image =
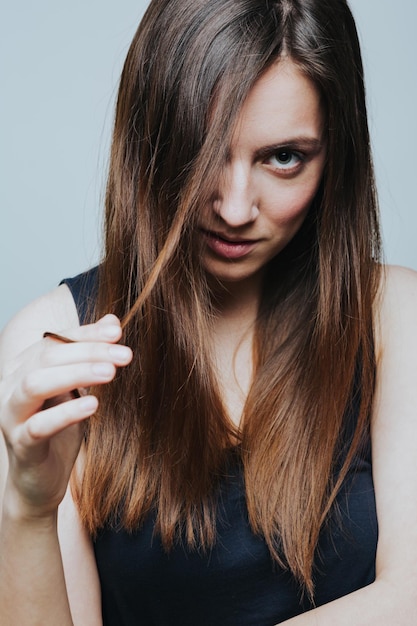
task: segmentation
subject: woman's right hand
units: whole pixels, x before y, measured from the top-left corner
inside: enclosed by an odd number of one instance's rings
[[[23,352],[17,359],[6,365],[0,385],[0,424],[8,450],[9,470],[4,503],[12,515],[27,519],[53,516],[65,493],[71,472],[81,445],[84,421],[94,414],[98,405],[97,399],[89,394],[75,399],[71,393],[73,389],[108,383],[114,378],[117,367],[128,365],[133,357],[130,348],[117,344],[121,336],[120,321],[114,315],[106,315],[96,323],[61,331],[64,335],[72,339],[75,343],[62,343],[50,338],[42,339]]]

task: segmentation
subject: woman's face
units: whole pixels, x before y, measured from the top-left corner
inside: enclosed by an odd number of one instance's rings
[[[305,77],[292,61],[285,59],[272,66],[256,83],[249,93],[238,118],[223,176],[212,202],[202,213],[200,227],[203,239],[203,264],[210,275],[225,283],[240,281],[260,275],[266,264],[284,248],[300,228],[318,188],[323,173],[326,151],[323,134],[324,114],[319,92],[313,83]]]

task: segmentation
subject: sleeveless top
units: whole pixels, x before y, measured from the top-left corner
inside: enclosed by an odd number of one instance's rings
[[[251,531],[248,520],[241,463],[236,459],[231,464],[219,487],[219,501],[216,544],[208,553],[190,550],[179,542],[168,554],[164,551],[159,538],[154,532],[154,518],[151,514],[134,533],[103,527],[93,543],[101,586],[103,626],[243,626],[273,626],[313,608],[290,573],[273,562],[263,539]],[[337,497],[337,515],[331,514],[320,535],[314,564],[315,606],[319,606],[350,593],[373,582],[375,578],[375,562],[378,531],[371,461],[370,440],[354,460]],[[88,305],[95,296],[97,285],[97,268],[76,277],[64,280],[74,297],[81,323],[85,320]],[[356,414],[354,408],[347,416],[347,441],[355,428]]]

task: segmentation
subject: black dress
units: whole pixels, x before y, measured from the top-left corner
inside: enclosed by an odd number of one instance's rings
[[[274,564],[262,538],[252,533],[248,521],[241,465],[237,455],[231,461],[218,490],[219,501],[216,544],[209,553],[202,554],[179,544],[168,554],[163,550],[159,537],[154,534],[154,519],[150,515],[135,533],[103,527],[94,543],[95,555],[101,584],[103,620],[105,626],[272,626],[313,608],[307,600],[301,598],[300,589],[291,574]],[[331,517],[321,533],[316,554],[314,573],[316,607],[370,584],[375,578],[375,561],[378,530],[372,474],[370,441],[355,459],[337,498],[338,515]],[[65,280],[73,295],[82,324],[85,318],[86,307],[96,295],[97,273],[95,269],[74,278]],[[346,416],[347,439],[352,434],[356,420],[356,410]]]

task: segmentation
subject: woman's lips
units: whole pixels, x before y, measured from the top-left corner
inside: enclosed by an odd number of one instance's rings
[[[204,237],[209,248],[219,256],[229,259],[238,259],[250,253],[256,245],[257,240],[245,240],[241,239],[231,240],[215,232],[203,230]]]

